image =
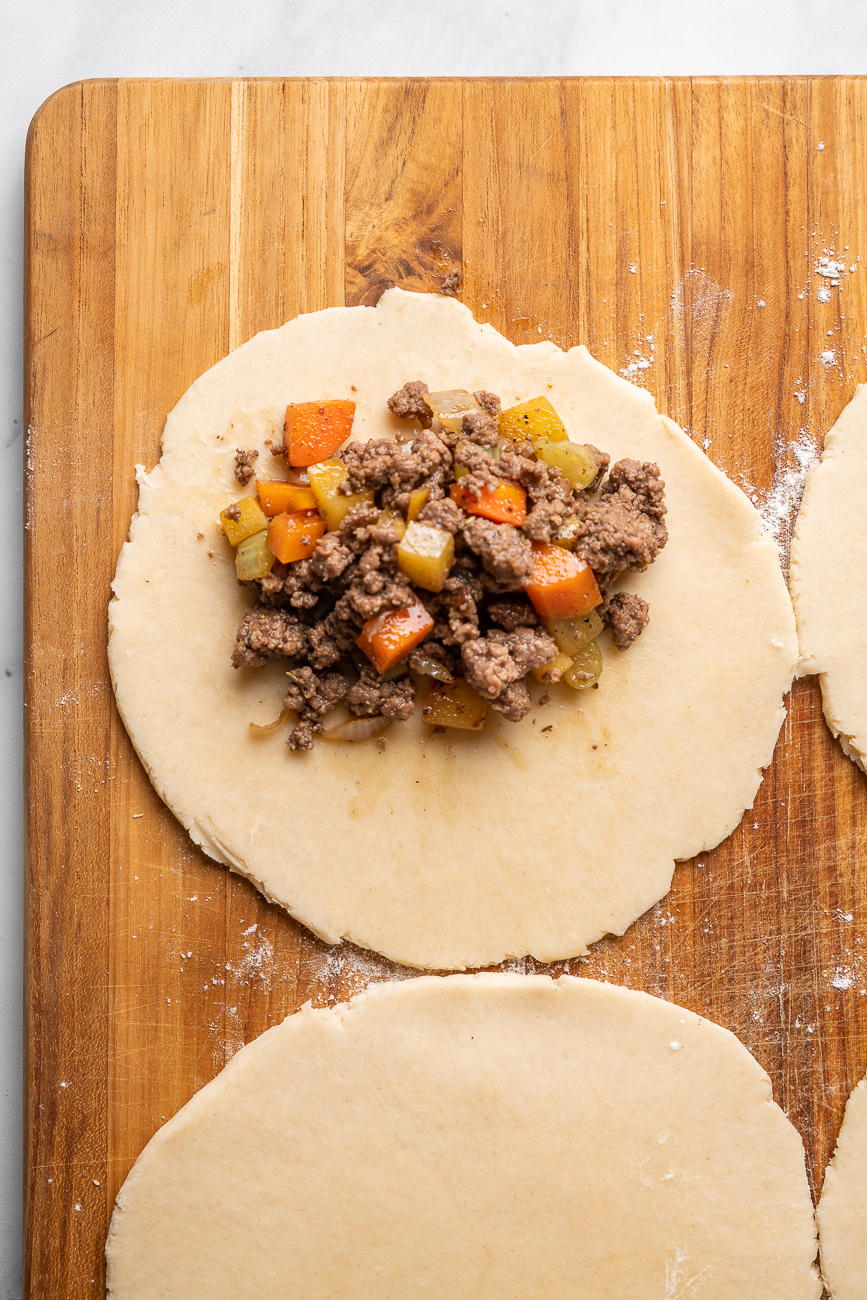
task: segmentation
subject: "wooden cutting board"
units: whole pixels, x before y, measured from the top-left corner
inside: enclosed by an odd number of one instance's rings
[[[154,465],[165,415],[196,376],[258,331],[328,305],[374,303],[387,285],[434,291],[448,272],[463,270],[462,301],[514,341],[585,342],[598,359],[635,379],[779,525],[797,499],[801,463],[867,375],[867,82],[850,78],[729,80],[422,80],[93,81],[64,88],[39,111],[31,130],[27,168],[26,410],[28,425],[26,550],[28,855],[27,1297],[42,1300],[103,1295],[103,1245],[115,1193],[146,1140],[240,1048],[307,1000],[322,1006],[409,971],[350,947],[330,949],[196,849],[152,791],[115,711],[106,667],[106,612],[113,569],[136,503],[134,464]],[[811,1181],[818,1192],[848,1093],[867,1066],[867,779],[841,753],[824,726],[817,684],[797,681],[775,757],[751,811],[724,845],[678,866],[670,895],[621,937],[600,942],[588,958],[545,967],[528,958],[509,969],[567,971],[623,983],[676,1001],[734,1031],[772,1076],[775,1095],[805,1139]],[[839,277],[816,273],[822,257],[846,265]]]

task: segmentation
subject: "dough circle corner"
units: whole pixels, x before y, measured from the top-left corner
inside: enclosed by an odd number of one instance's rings
[[[867,771],[867,566],[864,561],[867,539],[864,484],[867,479],[867,385],[861,385],[826,437],[822,459],[809,472],[792,542],[790,581],[802,657],[802,672],[820,675],[825,719],[847,756]]]
[[[867,1080],[862,1080],[849,1097],[833,1158],[827,1169],[817,1212],[820,1239],[822,1273],[832,1300],[862,1300],[867,1293],[867,1253],[864,1246],[867,1239]]]
[[[151,1140],[119,1193],[106,1250],[111,1300],[225,1300],[256,1299],[456,1300],[590,1297],[599,1300],[816,1300],[822,1290],[815,1270],[816,1236],[800,1137],[773,1100],[769,1078],[734,1036],[705,1019],[649,995],[583,979],[489,974],[421,978],[375,987],[346,1005],[326,1010],[302,1009],[246,1047]]]
[[[711,848],[732,831],[753,799],[776,740],[798,651],[791,608],[773,542],[762,535],[754,508],[671,421],[657,414],[651,395],[613,374],[579,346],[565,353],[549,342],[516,347],[454,300],[393,289],[374,307],[335,308],[301,317],[254,338],[201,376],[167,417],[159,465],[140,476],[139,507],[118,563],[110,612],[109,662],[120,713],[155,788],[205,853],[243,874],[328,943],[345,938],[408,965],[435,970],[477,967],[528,954],[547,962],[580,954],[605,933],[620,933],[669,889],[674,862]],[[269,723],[279,711],[285,678],[278,666],[236,671],[229,665],[235,630],[249,603],[216,520],[220,510],[239,493],[231,468],[234,446],[257,447],[263,462],[287,402],[350,395],[357,401],[356,436],[391,436],[400,425],[385,407],[389,394],[416,377],[436,388],[487,388],[510,403],[547,395],[574,439],[603,447],[613,456],[658,462],[666,485],[670,542],[651,569],[629,579],[629,588],[651,602],[651,625],[625,655],[607,644],[601,688],[580,694],[553,687],[542,726],[491,718],[482,734],[433,734],[418,717],[392,727],[384,752],[373,745],[318,744],[309,754],[290,754],[280,736],[251,739],[248,723]]]

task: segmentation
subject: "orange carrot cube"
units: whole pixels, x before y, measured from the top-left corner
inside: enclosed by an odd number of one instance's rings
[[[434,621],[422,602],[416,599],[414,603],[408,607],[386,611],[367,620],[356,643],[374,665],[379,673],[385,672],[399,662],[425,638],[434,626]]]
[[[287,407],[284,431],[284,442],[289,464],[295,467],[305,467],[329,458],[350,435],[356,407],[353,401],[336,399],[294,404]]]
[[[526,520],[526,491],[519,486],[501,481],[495,488],[484,487],[477,498],[458,481],[450,486],[450,496],[455,503],[469,513],[484,517],[496,522],[509,523],[519,527]]]
[[[526,591],[537,613],[545,619],[571,618],[586,614],[601,602],[602,598],[592,569],[572,552],[560,546],[533,542],[533,573]]]
[[[272,517],[284,512],[295,513],[317,509],[316,499],[310,487],[291,483],[283,480],[274,481],[256,480],[256,486],[260,504],[265,516]]]
[[[307,511],[302,513],[282,513],[273,518],[268,533],[268,547],[280,562],[285,564],[309,557],[314,551],[318,539],[326,532],[325,521],[317,511]]]

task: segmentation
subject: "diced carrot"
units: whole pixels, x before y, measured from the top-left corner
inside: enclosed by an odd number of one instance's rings
[[[533,542],[533,573],[526,591],[537,613],[544,618],[552,619],[569,618],[584,615],[600,603],[602,599],[592,569],[572,552],[560,546]]]
[[[256,486],[260,504],[265,516],[272,517],[284,512],[294,513],[316,509],[316,499],[310,487],[295,484],[281,480],[276,481],[256,480]]]
[[[311,555],[319,538],[323,536],[326,530],[325,521],[317,511],[309,511],[301,513],[282,513],[273,518],[268,531],[268,546],[279,561],[285,564],[306,558]]]
[[[484,487],[478,497],[462,486],[459,481],[450,486],[450,494],[453,501],[469,513],[481,516],[496,522],[509,523],[519,527],[526,519],[526,492],[518,486],[501,481],[495,488]]]
[[[379,673],[383,673],[395,665],[415,648],[433,628],[435,622],[421,601],[416,600],[411,606],[379,614],[366,621],[356,643],[374,665]]]
[[[329,458],[350,435],[355,411],[355,402],[348,400],[337,399],[293,404],[287,407],[284,431],[284,444],[290,466],[305,467]]]

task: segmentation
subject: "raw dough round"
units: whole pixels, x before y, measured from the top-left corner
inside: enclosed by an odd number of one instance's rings
[[[201,377],[168,416],[159,466],[140,477],[139,510],[119,561],[110,613],[110,665],[120,713],[157,791],[207,854],[241,872],[329,943],[345,938],[409,965],[436,969],[481,966],[529,953],[546,962],[575,955],[607,932],[620,933],[668,890],[674,862],[714,846],[737,826],[772,755],[797,654],[793,615],[773,542],[762,535],[754,508],[671,421],[659,417],[649,394],[612,374],[579,346],[564,354],[552,343],[515,347],[453,299],[390,290],[375,308],[329,309],[257,336]],[[271,459],[264,442],[288,401],[353,395],[359,437],[389,435],[406,426],[387,412],[386,397],[414,377],[436,388],[490,389],[508,404],[542,393],[550,398],[573,436],[620,456],[659,462],[666,485],[670,542],[651,569],[625,583],[651,603],[651,625],[625,654],[606,644],[601,688],[579,695],[564,687],[550,688],[551,703],[516,725],[492,715],[482,734],[433,734],[419,716],[390,728],[386,746],[319,743],[311,753],[291,754],[279,735],[252,739],[247,726],[278,715],[286,678],[279,664],[238,672],[229,665],[235,630],[252,597],[236,583],[231,553],[215,522],[221,509],[240,494],[233,476],[233,447],[257,445],[266,468]]]
[[[847,1104],[833,1159],[827,1169],[817,1212],[820,1240],[822,1273],[833,1300],[863,1300],[867,1293],[867,1080],[862,1080],[853,1091]]]
[[[372,1299],[407,1300],[545,1300],[815,1300],[821,1290],[814,1267],[816,1237],[800,1137],[773,1100],[769,1078],[733,1035],[692,1013],[643,993],[582,979],[489,975],[422,978],[382,985],[333,1010],[302,1009],[245,1049],[152,1138],[118,1196],[107,1247],[109,1291],[114,1300],[290,1300]]]
[[[809,471],[792,543],[790,583],[802,656],[801,672],[820,675],[825,719],[846,753],[864,770],[867,753],[867,506],[867,385],[861,385],[827,436],[821,462]]]

